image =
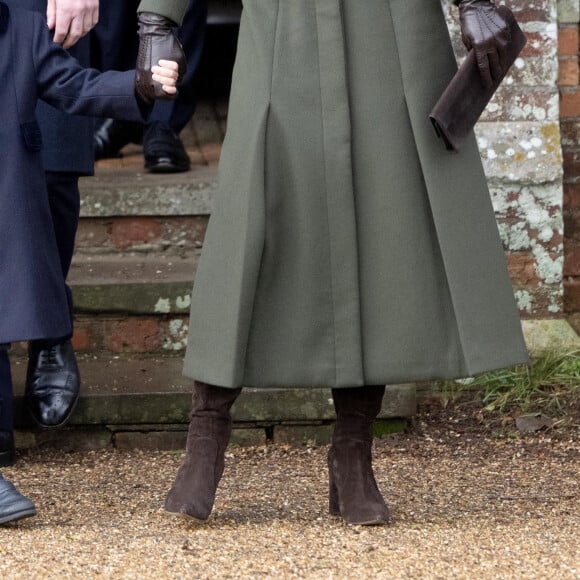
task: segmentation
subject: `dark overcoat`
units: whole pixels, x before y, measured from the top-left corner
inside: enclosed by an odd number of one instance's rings
[[[43,136],[43,147],[42,154],[44,166],[46,171],[80,175],[92,175],[94,171],[94,149],[93,145],[94,119],[88,117],[72,116],[40,100],[37,105],[37,116]],[[84,66],[90,66],[91,48],[91,42],[88,34],[67,51],[72,55]],[[34,11],[46,18],[47,0],[3,0],[10,8],[15,7]]]
[[[112,72],[101,74],[94,70],[82,68],[74,58],[52,41],[43,15],[8,6],[0,1],[0,105],[3,111],[0,126],[0,343],[63,336],[71,332],[71,324],[61,267],[47,195],[41,154],[42,140],[35,113],[38,98],[71,114],[124,118],[129,120],[143,121],[142,111],[135,97],[133,72],[120,73]]]
[[[463,376],[527,361],[527,353],[484,173],[474,137],[458,155],[447,152],[429,122],[428,114],[457,69],[440,0],[245,0],[230,105],[228,131],[220,163],[219,188],[193,290],[189,341],[184,372],[193,378],[220,386],[358,386]]]

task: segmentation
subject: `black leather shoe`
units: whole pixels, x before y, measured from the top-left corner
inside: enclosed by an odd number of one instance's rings
[[[5,467],[13,465],[15,461],[15,449],[13,432],[11,431],[0,430],[0,467]]]
[[[191,162],[179,137],[167,123],[157,121],[152,123],[147,126],[143,137],[143,151],[145,162],[145,168],[152,173],[175,173],[189,171]]]
[[[41,343],[32,342],[29,346],[29,357],[25,395],[28,408],[34,419],[41,427],[60,427],[68,420],[78,399],[80,388],[80,377],[76,359],[71,342],[68,340],[62,343],[47,347]]]
[[[116,158],[121,156],[120,151],[124,146],[130,143],[141,144],[143,137],[143,125],[136,122],[122,121],[110,119],[105,119],[97,128],[93,136],[94,152],[94,156],[95,160],[110,158]]]
[[[36,509],[33,502],[18,492],[12,483],[6,480],[0,475],[0,524],[4,524],[13,521],[36,515]]]

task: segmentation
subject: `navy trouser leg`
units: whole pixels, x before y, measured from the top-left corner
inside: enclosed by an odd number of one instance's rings
[[[77,175],[57,172],[46,172],[46,180],[51,213],[63,274],[63,284],[65,284],[73,257],[76,232],[78,228],[80,209],[80,196]],[[73,303],[70,288],[66,286],[68,300],[72,320],[72,313]],[[53,338],[57,339],[67,339],[71,336]]]
[[[10,363],[6,349],[0,345],[0,431],[12,431],[14,422],[13,407],[13,388],[10,369]]]

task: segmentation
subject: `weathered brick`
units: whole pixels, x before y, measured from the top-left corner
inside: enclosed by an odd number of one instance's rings
[[[580,177],[580,150],[566,150],[563,154],[563,163],[564,173],[567,178],[575,177],[574,178]]]
[[[138,353],[153,352],[160,348],[160,334],[159,321],[156,319],[142,319],[130,318],[125,320],[113,321],[110,326],[110,331],[107,342],[108,349],[113,352],[134,352]]]
[[[524,286],[536,285],[540,282],[537,274],[535,257],[530,253],[512,252],[506,256],[510,275],[512,281],[515,285]]]
[[[558,84],[561,86],[575,86],[579,84],[579,64],[577,58],[568,58],[559,60],[559,71]]]
[[[576,242],[580,242],[580,208],[573,209],[567,206],[564,212],[564,222],[566,238],[566,243],[574,241]]]
[[[558,120],[556,105],[558,101],[556,88],[538,87],[527,87],[507,85],[504,84],[497,92],[481,117],[481,121],[494,122],[522,122],[526,121],[535,122],[554,121]],[[580,95],[577,101],[580,109]],[[576,90],[566,88],[565,90]]]
[[[577,243],[570,240],[566,245],[565,249],[564,268],[564,276],[580,276],[580,244]]]
[[[580,119],[576,117],[570,117],[568,118],[563,118],[560,122],[562,147],[565,149],[576,149],[580,148]]]
[[[116,218],[112,224],[111,238],[112,242],[115,247],[124,249],[139,244],[148,244],[160,239],[162,231],[161,225],[157,219],[148,217],[130,217],[126,218]]]
[[[564,186],[564,207],[569,210],[574,210],[580,208],[580,181],[571,181],[565,179]]]
[[[560,117],[576,117],[580,116],[580,87],[566,87],[561,90],[560,113]]]
[[[73,346],[76,351],[88,351],[91,347],[91,343],[88,330],[86,327],[80,327],[77,325],[75,325],[74,333],[72,338],[72,342]]]
[[[564,281],[564,297],[565,307],[567,312],[580,312],[580,278],[569,278]]]
[[[577,57],[580,49],[579,38],[579,31],[577,26],[573,25],[568,25],[559,27],[558,42],[558,53],[562,56],[573,56]]]

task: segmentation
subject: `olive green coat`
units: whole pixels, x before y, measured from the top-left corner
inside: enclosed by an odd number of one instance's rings
[[[180,25],[186,12],[189,0],[142,0],[138,8],[138,12],[153,12],[164,16],[170,19],[174,22]]]
[[[429,111],[456,70],[456,66],[439,0],[245,0],[231,97],[228,131],[220,162],[219,187],[194,288],[185,375],[220,386],[357,386],[462,376],[526,361],[527,352],[484,175],[474,138],[459,155],[447,152],[428,121]]]

